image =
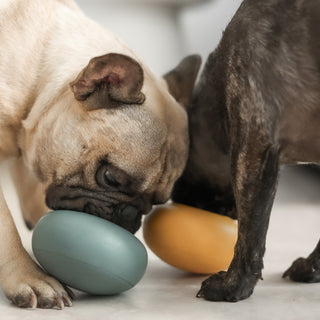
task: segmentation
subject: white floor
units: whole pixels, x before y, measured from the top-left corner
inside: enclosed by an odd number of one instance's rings
[[[118,296],[110,297],[93,297],[77,292],[72,308],[66,308],[62,311],[54,310],[40,310],[20,309],[11,305],[0,290],[0,320],[22,319],[26,320],[61,319],[137,319],[141,320],[148,319],[215,319],[219,320],[228,319],[234,320],[238,319],[255,320],[265,319],[298,320],[320,319],[320,284],[299,284],[288,281],[281,278],[282,273],[296,257],[307,255],[315,246],[320,236],[320,170],[318,176],[300,169],[287,168],[282,171],[279,188],[271,219],[267,242],[267,252],[265,258],[264,281],[260,281],[256,288],[253,296],[246,300],[236,303],[212,303],[194,297],[204,277],[186,274],[167,265],[150,253],[147,271],[144,277],[136,287]],[[2,175],[1,180],[6,186],[7,195],[25,246],[30,250],[31,233],[25,228],[20,217],[16,199],[6,177]],[[137,235],[141,240],[141,232]]]

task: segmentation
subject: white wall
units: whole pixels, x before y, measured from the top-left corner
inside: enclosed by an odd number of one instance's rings
[[[163,74],[177,64],[187,53],[199,53],[205,58],[216,46],[221,37],[223,30],[242,1],[239,0],[161,0],[76,0],[79,6],[91,17],[99,23],[117,34],[137,52],[140,56],[144,58],[153,70],[159,74]],[[179,7],[175,6],[176,3],[180,3]]]
[[[202,55],[204,59],[215,49],[221,39],[222,33],[225,28],[240,5],[243,0],[211,0],[206,2],[186,7],[182,9],[178,17],[182,35],[182,40],[184,44],[184,53],[186,54],[196,52]]]
[[[156,72],[163,73],[180,59],[181,53],[181,46],[178,24],[174,11],[171,6],[155,3],[141,3],[129,0],[117,2],[117,0],[111,1],[89,0],[76,0],[79,6],[91,17],[102,25],[115,33],[140,55],[152,68]]]

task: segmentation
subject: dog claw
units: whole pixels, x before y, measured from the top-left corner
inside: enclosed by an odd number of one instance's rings
[[[56,308],[60,310],[62,310],[64,308],[64,304],[62,299],[58,298],[56,298]]]
[[[74,293],[70,288],[65,285],[63,285],[63,287],[67,293],[68,294],[68,298],[70,298],[70,302],[75,298],[75,294]],[[72,306],[72,303],[71,304]]]
[[[204,298],[205,296],[203,289],[200,289],[196,296],[198,298]]]
[[[282,278],[287,278],[289,275],[289,269],[287,270],[283,273]]]
[[[72,301],[71,300],[67,295],[63,294],[62,297],[62,301],[63,299],[64,306],[69,307],[73,306],[72,305]]]

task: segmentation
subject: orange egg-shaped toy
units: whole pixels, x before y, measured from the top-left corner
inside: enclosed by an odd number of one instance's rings
[[[235,244],[237,237],[237,222],[228,217],[180,204],[172,204],[159,207],[153,211],[150,215],[145,218],[143,226],[143,235],[146,243],[151,250],[160,258],[167,263],[175,267],[188,272],[203,274],[215,273],[228,268],[233,257]]]

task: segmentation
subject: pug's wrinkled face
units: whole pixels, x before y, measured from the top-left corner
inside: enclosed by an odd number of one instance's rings
[[[187,159],[188,149],[187,116],[182,104],[190,96],[199,66],[199,58],[194,56],[187,58],[172,72],[167,74],[166,80],[173,88],[170,95],[165,81],[155,79],[150,73],[145,73],[137,62],[129,57],[117,54],[111,54],[92,59],[89,64],[70,85],[69,89],[55,101],[54,105],[41,115],[36,128],[26,130],[24,140],[25,146],[23,155],[27,164],[33,169],[40,180],[47,187],[46,198],[47,206],[52,209],[66,209],[86,212],[109,220],[125,228],[132,233],[136,232],[141,224],[141,216],[149,212],[153,204],[166,202],[170,196],[173,185],[182,173]]]

